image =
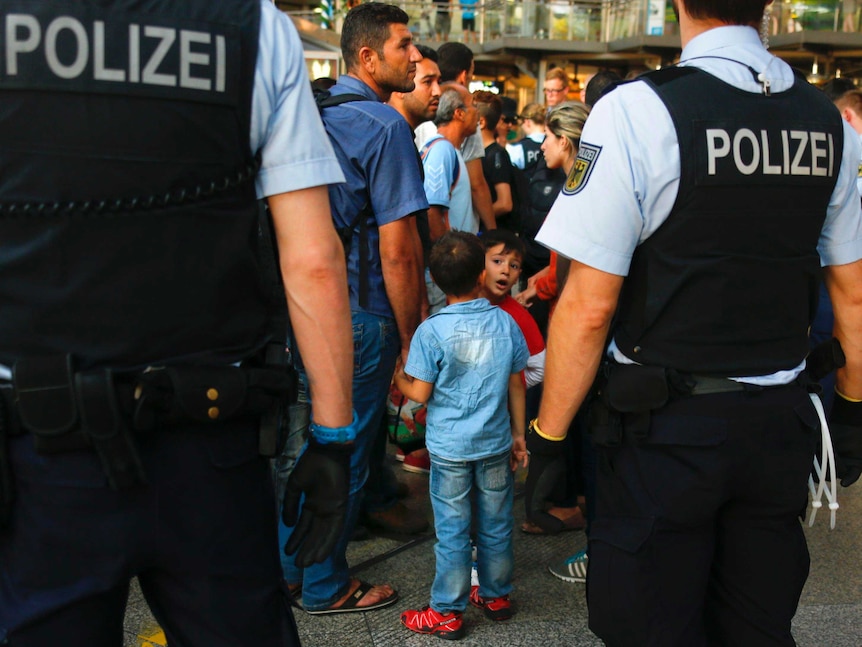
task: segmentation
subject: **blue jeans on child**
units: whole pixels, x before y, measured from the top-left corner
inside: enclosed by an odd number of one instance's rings
[[[303,606],[309,610],[321,610],[329,608],[344,592],[350,580],[346,558],[346,548],[356,524],[361,499],[360,492],[367,478],[369,457],[380,428],[380,422],[396,360],[400,350],[400,341],[395,320],[359,311],[352,311],[354,346],[353,404],[357,415],[359,432],[356,438],[351,459],[350,499],[347,508],[345,526],[332,554],[323,562],[301,570],[294,564],[293,555],[282,560],[285,579],[290,584],[302,584]],[[285,546],[293,529],[279,522],[279,546]]]
[[[510,594],[513,569],[512,533],[513,529],[513,477],[510,465],[510,452],[499,455],[472,461],[454,461],[431,455],[430,491],[437,541],[435,548],[436,562],[436,573],[431,592],[431,607],[440,613],[461,612],[466,608],[470,592],[471,552],[470,530],[472,517],[471,491],[475,489],[478,566],[481,598],[501,597]]]

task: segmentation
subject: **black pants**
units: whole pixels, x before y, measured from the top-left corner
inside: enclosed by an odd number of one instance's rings
[[[29,434],[12,439],[12,456],[16,493],[11,526],[0,532],[0,645],[6,637],[10,647],[43,647],[50,645],[113,647],[123,644],[123,623],[130,578],[137,575],[144,597],[173,647],[282,647],[300,644],[284,592],[278,550],[273,489],[267,461],[258,456],[256,423],[226,423],[209,429],[136,435],[149,486],[119,492],[109,489],[97,456],[91,449],[48,456],[35,454]]]
[[[719,645],[737,647],[794,646],[790,627],[809,568],[809,556],[799,517],[807,503],[807,478],[810,471],[818,426],[815,412],[806,392],[795,385],[752,393],[740,392],[700,396],[674,401],[652,414],[647,440],[638,440],[627,431],[620,447],[598,449],[597,514],[590,537],[590,563],[587,589],[591,629],[610,646],[657,647]]]

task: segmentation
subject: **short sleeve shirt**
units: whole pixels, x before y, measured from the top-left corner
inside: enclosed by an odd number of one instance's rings
[[[587,169],[576,191],[558,197],[537,237],[539,242],[563,255],[600,270],[623,276],[627,275],[635,248],[655,232],[668,216],[676,199],[680,175],[680,156],[667,153],[678,149],[676,130],[670,116],[658,95],[642,80],[620,86],[596,103],[584,128],[578,157]],[[760,93],[763,88],[754,79],[748,67],[761,72],[768,78],[775,93],[788,89],[795,82],[792,68],[763,49],[755,29],[747,27],[727,26],[712,29],[692,39],[682,53],[680,64],[696,66],[745,91]],[[860,156],[859,139],[845,123],[844,152],[835,190],[828,208],[818,247],[823,265],[844,264],[862,258],[862,222],[859,197],[855,185]]]
[[[467,137],[461,146],[461,152],[464,162],[467,163],[484,156],[484,147],[481,136],[481,132],[477,132]],[[433,122],[429,121],[421,124],[415,129],[414,136],[416,148],[421,150],[425,143],[437,134],[437,127]]]
[[[485,148],[485,155],[483,159],[483,173],[490,189],[492,203],[497,201],[497,196],[495,185],[500,184],[511,184],[513,180],[513,168],[508,154],[505,149],[495,142],[493,142]]]
[[[344,75],[330,91],[333,96],[346,93],[363,95],[369,100],[353,101],[324,109],[323,118],[326,129],[346,179],[346,183],[330,186],[329,195],[334,220],[339,227],[349,226],[368,203],[373,213],[374,225],[368,228],[369,244],[369,302],[366,311],[377,316],[393,317],[383,281],[379,250],[379,228],[428,208],[421,176],[421,168],[410,127],[395,109],[383,103],[370,87],[358,79]],[[359,264],[359,238],[354,234],[348,264],[351,309],[358,310]]]
[[[472,199],[468,172],[460,154],[451,143],[440,135],[435,135],[424,145],[425,154],[423,160],[425,172],[424,186],[429,204],[445,207],[448,211],[450,229],[474,233],[478,232],[479,222],[472,209]]]
[[[426,443],[429,452],[443,458],[455,460],[476,460],[501,454],[511,449],[511,425],[507,407],[509,376],[526,368],[529,354],[524,337],[513,318],[484,298],[447,306],[421,323],[412,340],[405,372],[415,378],[434,385],[428,404]]]
[[[658,95],[642,80],[622,85],[596,103],[584,127],[577,163],[584,169],[576,189],[564,191],[553,205],[536,240],[562,255],[602,271],[626,277],[635,249],[665,222],[675,202],[680,180],[680,155],[667,153],[678,149],[677,134],[670,115]],[[724,26],[708,30],[691,40],[681,54],[680,65],[697,67],[746,92],[761,93],[762,87],[751,73],[751,68],[770,81],[772,92],[783,92],[794,84],[794,73],[788,65],[764,49],[754,28],[739,26]],[[835,189],[831,198],[817,248],[823,265],[847,264],[862,258],[862,216],[855,182],[860,158],[859,138],[845,122],[843,155]],[[740,380],[764,385],[790,382],[804,366],[804,362],[798,368],[769,376],[744,377]],[[632,361],[621,354],[612,342],[610,350],[619,361]]]
[[[295,27],[288,17],[270,2],[263,0],[261,6],[259,49],[254,81],[250,136],[252,153],[261,152],[262,164],[256,180],[256,190],[259,198],[321,185],[343,182],[344,177],[324,130],[313,99],[303,56],[303,48]]]

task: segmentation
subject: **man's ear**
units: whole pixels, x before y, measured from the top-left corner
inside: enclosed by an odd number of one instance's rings
[[[478,130],[485,130],[486,128],[487,122],[485,118],[485,117],[480,116],[478,120]]]
[[[360,66],[367,72],[372,73],[375,71],[379,57],[377,52],[372,47],[364,46],[360,48],[357,56]]]

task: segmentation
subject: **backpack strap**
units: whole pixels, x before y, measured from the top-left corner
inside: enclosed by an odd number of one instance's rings
[[[374,215],[369,202],[367,202],[347,227],[335,227],[344,248],[346,260],[349,256],[354,232],[358,229],[359,239],[358,243],[359,269],[358,304],[363,309],[368,308],[369,292],[369,274],[370,270],[368,255],[368,221]],[[372,100],[363,95],[352,93],[333,95],[327,90],[316,93],[314,98],[320,113],[326,108],[354,101],[367,101]]]
[[[446,139],[442,136],[435,136],[435,137],[426,142],[420,152],[420,158],[423,162],[431,148],[437,143]],[[450,188],[450,195],[460,177],[460,164],[456,164],[455,166],[452,184]]]

